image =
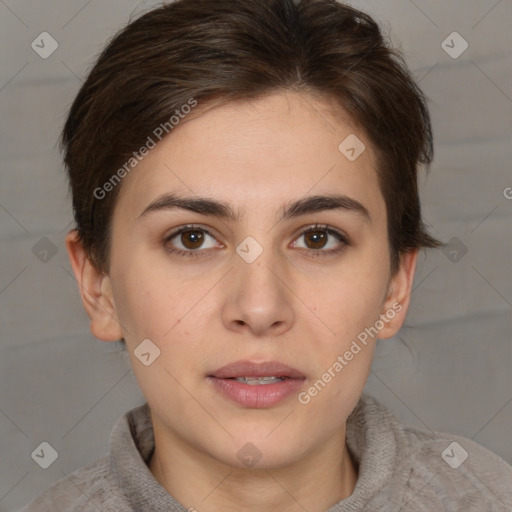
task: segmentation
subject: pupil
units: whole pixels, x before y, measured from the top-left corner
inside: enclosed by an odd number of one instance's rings
[[[309,247],[316,249],[321,248],[325,246],[326,238],[326,234],[320,231],[311,231],[306,237],[307,240],[308,238],[312,239],[312,243],[313,247]],[[310,246],[310,243],[306,245]]]
[[[192,231],[183,232],[181,238],[183,245],[189,249],[194,249],[200,247],[202,243],[203,235],[201,231],[195,230],[190,230]]]

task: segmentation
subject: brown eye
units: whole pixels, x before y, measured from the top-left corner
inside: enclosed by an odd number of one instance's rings
[[[303,231],[297,240],[303,239],[305,241],[300,244],[296,241],[292,246],[299,248],[309,250],[308,253],[315,256],[320,255],[334,255],[344,250],[350,243],[348,237],[340,232],[327,226],[315,225]]]
[[[207,256],[210,251],[205,250],[218,247],[215,237],[208,230],[192,225],[182,227],[165,237],[163,241],[163,245],[167,252],[180,256],[186,257],[197,256]]]
[[[328,235],[325,231],[319,230],[313,230],[305,233],[304,235],[306,242],[306,246],[311,249],[322,249],[326,244],[328,239]]]
[[[200,230],[195,229],[193,230],[183,231],[180,236],[180,240],[183,246],[187,249],[193,250],[200,248],[204,240],[204,233]]]

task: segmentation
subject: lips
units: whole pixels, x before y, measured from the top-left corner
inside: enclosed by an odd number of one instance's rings
[[[282,363],[275,361],[256,363],[249,361],[239,361],[226,365],[207,376],[215,391],[220,392],[221,396],[244,407],[253,408],[269,408],[279,403],[299,391],[307,377],[298,370]]]
[[[233,379],[243,377],[282,377],[294,379],[305,379],[305,375],[298,370],[282,363],[275,361],[256,363],[244,360],[235,362],[227,365],[213,372],[210,376],[221,379]]]

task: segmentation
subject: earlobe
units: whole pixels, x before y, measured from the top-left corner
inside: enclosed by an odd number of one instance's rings
[[[388,295],[384,303],[381,317],[386,317],[385,326],[379,334],[379,338],[385,339],[394,336],[403,325],[409,307],[412,288],[419,250],[418,249],[402,254],[400,258],[400,267],[391,279],[388,289]]]
[[[101,274],[91,261],[80,240],[77,230],[72,230],[66,236],[66,246],[71,265],[78,285],[83,305],[90,320],[90,328],[92,333],[96,338],[106,341],[114,341],[124,337],[118,320],[109,275]]]

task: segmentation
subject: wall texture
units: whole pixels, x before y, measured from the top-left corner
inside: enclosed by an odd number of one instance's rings
[[[432,0],[352,1],[353,5],[372,13],[391,34],[393,41],[401,46],[414,73],[429,98],[434,125],[436,156],[430,175],[421,183],[425,216],[435,236],[449,243],[447,248],[422,255],[417,271],[411,307],[405,327],[396,339],[380,341],[367,389],[405,422],[423,428],[457,433],[473,439],[512,463],[512,175],[512,31],[512,2],[492,0],[455,0],[446,3]],[[72,225],[71,209],[57,139],[66,112],[94,58],[111,35],[134,15],[149,7],[152,2],[80,0],[0,1],[0,442],[0,511],[13,510],[36,496],[56,480],[105,453],[111,428],[120,414],[144,401],[130,369],[128,358],[118,345],[97,341],[91,336],[65,250],[64,235]],[[44,471],[31,459],[31,452],[44,440],[58,451],[58,461]]]

